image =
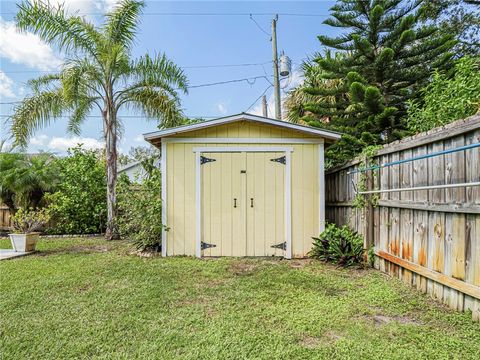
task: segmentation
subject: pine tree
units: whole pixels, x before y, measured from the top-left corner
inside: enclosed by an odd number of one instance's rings
[[[325,79],[343,81],[344,86],[337,88],[313,87],[304,90],[312,96],[335,96],[338,100],[332,108],[332,103],[315,102],[305,107],[319,117],[327,116],[331,118],[330,126],[349,134],[347,142],[341,146],[351,147],[343,152],[351,156],[364,146],[393,140],[402,136],[405,125],[402,120],[406,110],[406,101],[416,96],[418,89],[425,85],[433,69],[449,67],[453,54],[449,51],[456,44],[452,35],[440,33],[434,25],[423,25],[420,18],[421,14],[419,10],[424,1],[380,0],[339,0],[331,9],[331,16],[323,23],[344,30],[343,34],[337,37],[318,36],[320,43],[326,47],[345,56],[320,56],[315,59]]]

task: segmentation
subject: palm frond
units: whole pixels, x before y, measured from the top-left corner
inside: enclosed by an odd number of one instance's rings
[[[77,98],[75,103],[73,112],[70,117],[68,123],[67,130],[68,132],[76,135],[80,135],[81,131],[80,127],[84,122],[96,103],[100,99],[95,97],[87,97],[83,98]]]
[[[27,144],[28,138],[38,129],[47,126],[51,121],[60,116],[71,106],[65,101],[62,91],[58,89],[53,91],[48,91],[37,93],[24,99],[21,104],[14,108],[14,113],[11,118],[11,131],[14,136],[16,144],[23,146]]]
[[[131,63],[131,70],[130,75],[136,82],[155,83],[159,83],[163,82],[168,83],[174,86],[179,90],[186,93],[188,92],[188,81],[183,70],[167,58],[165,54],[153,56],[146,55]]]
[[[122,0],[111,13],[107,14],[107,22],[105,28],[105,33],[110,42],[115,44],[116,43],[120,44],[126,48],[129,49],[136,35],[136,29],[138,28],[139,18],[140,15],[144,6],[144,1],[126,0]]]
[[[182,113],[179,109],[178,100],[169,96],[165,91],[160,90],[156,90],[152,88],[142,88],[144,89],[132,90],[128,95],[128,100],[125,100],[125,104],[129,107],[143,112],[147,117],[152,118],[159,119],[161,127],[167,127],[176,126],[182,123],[183,119]]]
[[[24,1],[18,5],[19,10],[16,17],[17,26],[23,30],[28,30],[39,36],[42,40],[55,45],[61,50],[67,52],[74,50],[78,50],[85,51],[96,56],[96,42],[101,38],[101,34],[96,31],[93,25],[89,24],[82,18],[78,16],[69,16],[64,6],[60,5],[56,7],[47,2],[38,1]]]
[[[34,79],[29,79],[28,84],[32,89],[35,92],[39,92],[43,89],[41,88],[47,87],[50,85],[56,86],[61,78],[61,74],[47,74]]]

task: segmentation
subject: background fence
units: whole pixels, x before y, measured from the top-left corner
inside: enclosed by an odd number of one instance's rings
[[[11,220],[10,212],[7,206],[1,203],[0,204],[0,232],[10,230],[12,225]]]
[[[326,219],[339,225],[347,224],[352,228],[365,236],[366,246],[374,245],[376,256],[375,266],[380,270],[395,276],[442,301],[452,308],[459,310],[471,310],[474,320],[480,320],[480,186],[467,186],[409,191],[383,192],[376,194],[379,199],[373,199],[373,195],[366,195],[373,203],[359,209],[353,205],[356,196],[354,184],[365,190],[379,190],[480,182],[480,146],[469,149],[407,162],[370,171],[349,173],[365,166],[362,158],[332,169],[326,174]],[[389,163],[414,157],[419,157],[480,142],[480,116],[475,116],[384,146],[368,165]]]

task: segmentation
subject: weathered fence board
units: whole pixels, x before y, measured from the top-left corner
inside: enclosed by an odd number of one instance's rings
[[[9,230],[10,230],[12,225],[11,218],[10,210],[9,209],[6,205],[0,204],[0,230],[4,231]]]
[[[374,190],[465,183],[480,181],[480,147],[408,162],[371,171],[370,176],[362,176],[357,172],[349,175],[349,171],[358,170],[362,165],[362,159],[357,159],[327,172],[326,181],[328,190],[326,195],[327,219],[340,225],[347,224],[361,234],[366,234],[366,245],[373,243],[377,254],[375,261],[376,268],[399,278],[405,282],[460,311],[471,311],[474,320],[480,320],[480,186],[476,186],[383,193],[378,194],[378,201],[374,208],[357,209],[353,205],[356,194],[353,183],[358,185],[365,177],[368,190]],[[466,145],[480,143],[480,116],[475,116],[385,146],[378,151],[372,162],[378,164],[429,154]]]

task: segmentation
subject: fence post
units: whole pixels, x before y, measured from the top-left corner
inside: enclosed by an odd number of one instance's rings
[[[364,247],[367,251],[374,243],[374,210],[372,200],[373,195],[369,194],[366,195],[365,208],[364,235]],[[374,187],[374,178],[373,171],[367,171],[364,176],[366,177],[365,182],[366,191],[371,191]],[[365,160],[365,165],[367,168],[371,165],[370,161],[367,157]]]

